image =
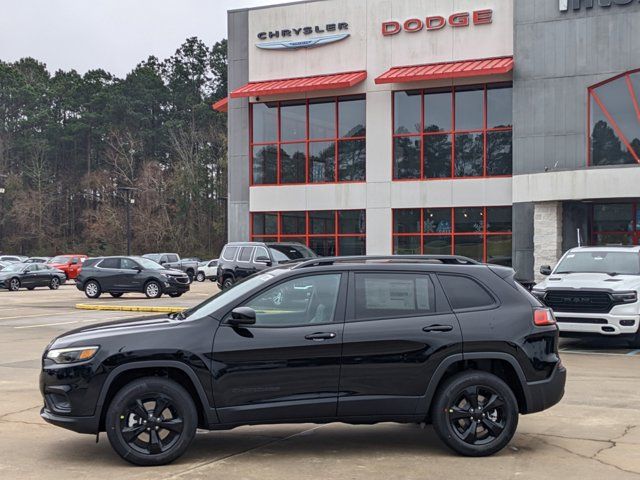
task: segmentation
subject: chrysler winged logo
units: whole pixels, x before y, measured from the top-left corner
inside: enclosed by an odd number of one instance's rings
[[[348,33],[341,33],[343,34],[338,34],[298,40],[281,40],[261,43],[257,43],[256,46],[261,49],[270,50],[282,50],[306,48],[311,48],[337,42],[345,39],[351,35]]]

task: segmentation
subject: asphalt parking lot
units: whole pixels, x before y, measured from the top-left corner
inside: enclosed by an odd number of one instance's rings
[[[13,479],[72,478],[79,475],[101,478],[170,479],[174,478],[279,479],[452,479],[476,477],[499,479],[516,478],[611,479],[640,478],[640,351],[630,349],[616,341],[562,341],[563,361],[568,369],[567,392],[562,402],[547,412],[521,417],[517,434],[508,448],[492,458],[470,459],[453,455],[441,445],[430,426],[423,429],[416,425],[349,426],[340,424],[245,427],[226,432],[199,433],[187,454],[172,465],[150,469],[135,467],[123,462],[111,449],[104,434],[96,445],[95,437],[77,434],[45,424],[38,415],[42,403],[38,389],[39,360],[44,348],[53,337],[71,328],[116,319],[146,315],[137,313],[75,310],[75,303],[97,303],[119,305],[194,305],[216,291],[215,283],[195,283],[190,292],[179,299],[148,300],[140,295],[129,294],[120,299],[106,297],[90,302],[70,284],[57,291],[42,289],[12,293],[0,289],[0,453],[0,478]]]

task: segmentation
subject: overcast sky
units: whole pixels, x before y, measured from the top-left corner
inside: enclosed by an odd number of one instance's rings
[[[119,76],[123,76],[151,54],[163,59],[171,55],[186,38],[196,36],[210,44],[227,37],[226,10],[252,6],[285,3],[285,0],[0,0],[0,60],[11,61],[30,56],[46,63],[50,71],[75,69],[81,73],[94,68],[102,68]]]

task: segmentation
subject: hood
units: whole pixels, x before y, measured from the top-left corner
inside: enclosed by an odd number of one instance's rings
[[[165,275],[180,276],[184,276],[187,274],[186,273],[180,270],[176,269],[160,269],[159,272],[165,274]]]
[[[0,280],[4,280],[11,277],[15,276],[19,276],[23,274],[22,273],[13,271],[0,270]]]
[[[165,314],[153,316],[120,320],[87,326],[81,327],[67,332],[54,339],[51,345],[60,348],[85,344],[88,342],[99,344],[101,338],[113,337],[124,335],[132,335],[143,334],[147,331],[155,331],[165,328],[171,328],[181,322],[180,320],[172,320]]]
[[[611,276],[607,274],[597,273],[573,273],[564,275],[552,274],[533,288],[536,290],[561,289],[591,290],[595,289],[600,290],[623,291],[636,291],[640,289],[640,275],[621,275]]]

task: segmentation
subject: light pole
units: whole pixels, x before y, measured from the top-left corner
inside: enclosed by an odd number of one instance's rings
[[[5,186],[5,180],[8,175],[0,174],[0,247],[2,247],[2,240],[4,236],[4,195],[6,191]],[[0,252],[2,252],[2,248],[0,248]]]
[[[135,204],[135,200],[132,196],[132,192],[138,189],[132,187],[118,187],[118,190],[125,192],[126,212],[126,219],[127,241],[127,255],[130,256],[131,254],[131,242],[132,238],[131,223],[131,206]]]

